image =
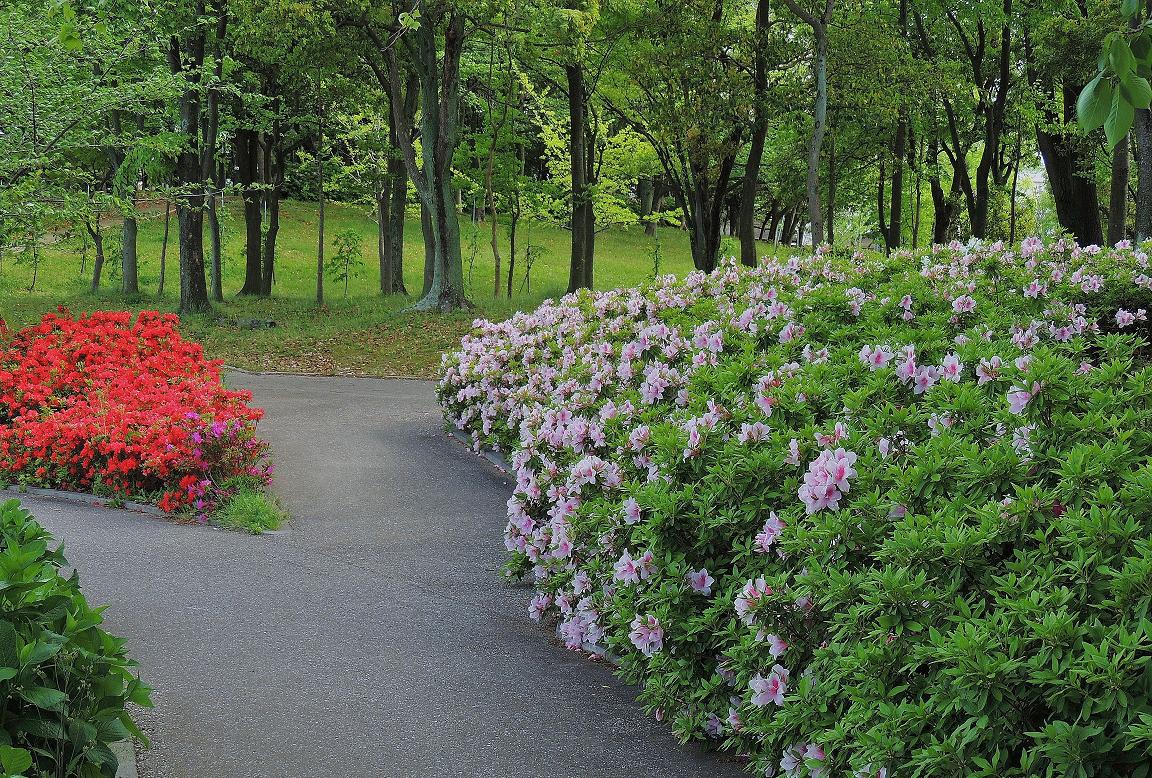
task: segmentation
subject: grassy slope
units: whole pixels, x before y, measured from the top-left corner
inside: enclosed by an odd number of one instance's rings
[[[368,375],[434,376],[441,352],[455,344],[477,316],[501,318],[564,292],[567,282],[569,233],[544,225],[521,226],[518,238],[518,262],[513,299],[492,299],[492,262],[489,225],[461,224],[467,291],[477,306],[476,311],[442,316],[402,312],[410,300],[400,297],[379,296],[374,224],[358,206],[330,205],[327,210],[328,255],[333,254],[336,235],[354,229],[363,239],[363,263],[350,281],[347,299],[342,284],[326,279],[327,306],[315,307],[316,209],[312,203],[287,202],[282,210],[276,284],[273,299],[238,298],[235,293],[243,281],[243,223],[238,201],[232,200],[224,218],[224,301],[212,316],[189,317],[183,324],[187,334],[204,343],[210,355],[247,369]],[[119,285],[111,255],[105,271],[104,290],[94,296],[89,290],[90,276],[81,273],[79,241],[69,239],[43,248],[35,289],[28,291],[32,278],[31,256],[9,253],[0,260],[0,316],[16,327],[33,321],[61,304],[77,312],[99,309],[175,309],[178,286],[174,216],[168,248],[165,297],[156,297],[164,214],[160,210],[141,220],[139,240],[141,297],[129,300],[115,291]],[[597,236],[597,288],[634,285],[652,276],[652,240],[639,229],[617,229]],[[662,272],[685,273],[692,268],[686,233],[666,228],[661,232]],[[405,274],[408,290],[418,292],[422,284],[423,246],[418,220],[410,217],[406,223]],[[523,287],[523,247],[528,240],[544,249],[532,269],[531,291]],[[275,328],[255,330],[237,327],[236,319],[271,319]],[[118,243],[119,223],[106,226],[106,244]],[[506,273],[508,244],[505,231],[501,228],[501,247]]]

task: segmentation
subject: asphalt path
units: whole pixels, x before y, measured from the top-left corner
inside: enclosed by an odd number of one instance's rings
[[[91,602],[108,604],[106,626],[126,638],[157,705],[139,716],[154,745],[138,758],[143,778],[340,778],[454,776],[566,778],[742,776],[734,762],[695,746],[680,746],[667,727],[644,713],[630,688],[602,664],[566,650],[527,617],[528,588],[501,578],[505,505],[512,486],[502,475],[444,434],[431,382],[232,374],[230,384],[250,388],[266,414],[259,430],[273,444],[276,492],[293,518],[284,534],[259,537],[176,523],[135,513],[28,496],[23,503],[61,540]]]

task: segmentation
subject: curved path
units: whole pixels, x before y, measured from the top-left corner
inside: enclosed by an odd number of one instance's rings
[[[144,778],[352,778],[450,776],[549,778],[737,776],[741,770],[721,756],[678,746],[668,729],[643,713],[633,694],[602,665],[562,649],[526,617],[527,590],[498,576],[508,481],[443,434],[431,382],[235,375],[230,383],[250,387],[267,413],[260,430],[273,444],[277,465],[276,490],[294,518],[287,534],[256,537],[172,523],[131,513],[27,497],[24,502],[61,541],[91,601],[111,604],[105,618],[110,630],[125,636],[158,705],[140,717],[155,744],[139,758]]]

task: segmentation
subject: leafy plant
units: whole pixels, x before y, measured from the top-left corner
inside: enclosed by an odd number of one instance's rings
[[[621,658],[620,673],[643,686],[641,700],[686,739],[705,739],[749,757],[758,774],[794,776],[1146,776],[1152,708],[1152,540],[1152,367],[1148,363],[1148,309],[1152,307],[1148,246],[1105,249],[1028,238],[1015,250],[1002,244],[938,247],[920,257],[817,254],[659,281],[639,289],[570,295],[502,323],[483,322],[447,360],[439,391],[448,422],[506,455],[517,472],[505,538],[511,573],[535,580],[531,616],[554,619],[570,648],[598,644]]]
[[[53,538],[13,499],[0,505],[0,530],[5,544],[0,554],[0,572],[5,584],[0,590],[0,686],[4,694],[3,726],[0,732],[0,774],[6,778],[22,775],[91,778],[115,776],[118,762],[108,744],[132,737],[145,740],[128,711],[129,704],[151,708],[150,691],[131,671],[135,664],[123,649],[125,641],[102,631],[100,609],[91,609],[80,590],[76,573],[64,578],[60,571],[68,565],[59,548],[51,548]]]

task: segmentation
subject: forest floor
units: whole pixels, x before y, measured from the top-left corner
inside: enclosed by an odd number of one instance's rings
[[[518,232],[517,262],[512,297],[494,298],[490,224],[462,220],[462,243],[467,293],[476,309],[447,315],[405,312],[412,299],[401,296],[386,297],[379,295],[376,253],[376,225],[368,208],[331,203],[327,205],[326,254],[333,257],[337,236],[354,232],[362,245],[362,264],[353,266],[347,284],[329,277],[325,281],[326,306],[316,307],[316,204],[288,201],[282,208],[276,281],[271,299],[237,297],[243,278],[243,223],[240,200],[232,198],[223,212],[224,303],[217,303],[212,314],[187,317],[182,326],[187,335],[203,343],[209,355],[244,369],[336,375],[431,377],[437,374],[440,354],[460,340],[476,317],[503,319],[518,310],[530,310],[547,298],[562,295],[567,287],[569,232],[551,225],[522,223]],[[12,326],[23,326],[62,305],[76,313],[95,310],[175,310],[178,290],[175,217],[171,218],[164,296],[158,295],[164,227],[164,206],[151,202],[140,222],[138,246],[141,295],[130,298],[118,293],[118,218],[103,218],[107,259],[101,291],[91,293],[92,246],[65,232],[40,245],[36,262],[31,250],[0,255],[0,316]],[[656,246],[660,252],[660,273],[687,274],[692,268],[687,233],[662,227],[657,241],[638,227],[609,229],[596,237],[596,287],[607,288],[640,284],[654,276]],[[404,264],[406,288],[419,291],[422,281],[424,247],[418,221],[410,214],[406,224]],[[502,289],[506,287],[508,254],[507,225],[498,226],[503,266]],[[525,275],[524,248],[535,246],[530,276]],[[257,329],[248,326],[253,320],[276,325]],[[736,243],[730,239],[724,253],[736,253]]]

